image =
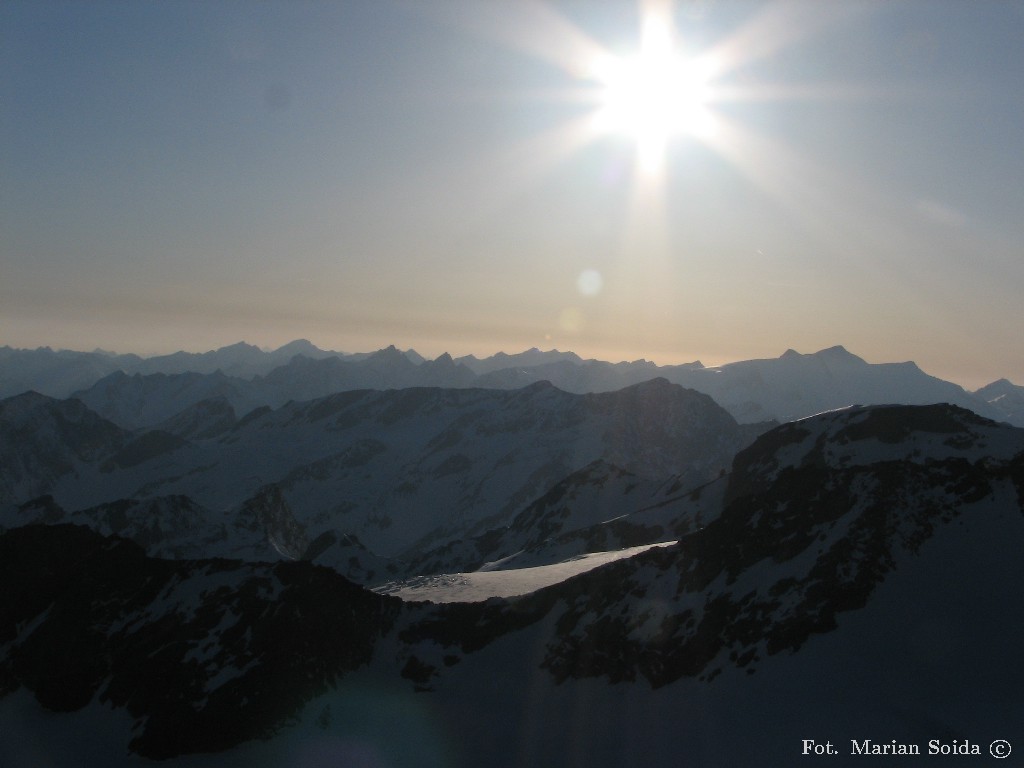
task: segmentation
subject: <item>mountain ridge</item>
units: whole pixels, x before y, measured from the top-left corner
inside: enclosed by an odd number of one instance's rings
[[[240,419],[226,400],[206,400],[151,428],[129,432],[93,412],[81,401],[22,395],[0,402],[0,493],[0,508],[49,493],[65,509],[84,509],[126,498],[185,495],[204,508],[219,510],[234,508],[266,486],[279,486],[311,539],[333,528],[355,536],[373,551],[388,557],[411,547],[427,549],[509,519],[561,478],[600,457],[646,478],[676,475],[693,487],[719,475],[736,451],[757,433],[741,426],[708,396],[656,379],[613,392],[573,394],[542,382],[520,390],[456,389],[417,387],[394,390],[354,390],[250,412]],[[24,421],[34,427],[29,435],[18,425]],[[65,413],[79,414],[67,427]],[[72,450],[78,445],[89,447],[88,454]]]
[[[106,417],[129,429],[150,426],[207,396],[226,395],[240,414],[262,406],[278,407],[291,400],[309,400],[339,391],[364,388],[387,389],[426,386],[514,389],[545,379],[564,390],[577,393],[613,391],[657,376],[709,395],[741,422],[785,421],[852,404],[953,402],[985,416],[1024,426],[1024,389],[1002,379],[973,392],[925,373],[914,362],[868,363],[839,345],[806,354],[790,349],[777,358],[746,360],[708,368],[696,363],[662,366],[642,360],[614,363],[583,359],[571,352],[531,350],[512,355],[503,352],[482,360],[471,355],[455,358],[446,353],[431,361],[393,346],[370,353],[340,353],[320,350],[306,340],[297,340],[268,353],[243,342],[206,353],[182,353],[152,358],[0,348],[0,397],[32,389],[57,398],[77,396]],[[150,390],[163,388],[165,403],[150,402],[150,413],[127,407]]]
[[[789,764],[807,737],[844,745],[851,739],[988,743],[1019,726],[1024,665],[1016,648],[1024,631],[1019,550],[1024,538],[1024,430],[986,420],[962,408],[939,406],[865,406],[825,413],[769,429],[733,459],[722,494],[691,494],[718,509],[674,530],[678,542],[648,549],[514,598],[437,604],[379,596],[309,562],[247,563],[235,560],[159,560],[130,542],[70,525],[26,526],[0,533],[0,578],[22,587],[0,593],[0,706],[38,746],[35,761],[68,766],[67,739],[40,737],[88,715],[110,744],[74,755],[76,764],[115,766],[136,758],[196,757],[193,766],[253,764],[307,744],[349,764],[362,754],[399,766],[564,764],[674,766],[685,753],[717,767]],[[540,537],[574,494],[604,477],[631,480],[607,464],[595,464],[545,498],[522,523]],[[441,729],[441,751],[419,726],[422,712]],[[843,750],[829,764],[856,767],[863,759]],[[545,387],[523,397],[551,396]]]

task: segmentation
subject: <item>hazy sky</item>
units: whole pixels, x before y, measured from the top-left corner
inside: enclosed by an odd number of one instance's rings
[[[699,0],[661,7],[628,2],[199,1],[0,1],[0,344],[150,352],[205,350],[242,340],[270,348],[302,336],[325,348],[366,352],[392,343],[427,355],[510,352],[532,347],[570,349],[589,357],[712,364],[842,344],[871,362],[914,360],[930,373],[974,387],[1003,376],[1024,385],[1024,3],[1011,0],[775,3]],[[640,49],[646,22],[655,17],[671,35],[671,61],[700,64],[694,116],[665,127],[607,123],[612,81],[596,62],[623,64]]]

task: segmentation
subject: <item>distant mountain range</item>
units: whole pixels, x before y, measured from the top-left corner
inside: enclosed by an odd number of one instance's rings
[[[111,504],[69,517],[52,498],[7,511],[25,519],[0,537],[0,723],[19,738],[0,740],[0,761],[5,765],[111,766],[182,757],[186,766],[303,765],[477,766],[570,765],[661,768],[686,764],[739,767],[798,763],[808,744],[833,745],[829,765],[864,765],[852,743],[984,754],[997,739],[1013,740],[1022,718],[1024,579],[1024,431],[952,405],[853,407],[771,427],[738,452],[721,475],[695,489],[666,473],[677,457],[646,477],[610,462],[610,451],[632,446],[617,462],[637,457],[680,424],[706,425],[718,406],[663,381],[596,399],[537,386],[505,394],[435,390],[343,395],[257,414],[247,423],[190,447],[164,436],[126,451],[135,438],[72,402],[25,395],[3,402],[4,468],[26,456],[6,482],[92,487],[109,459],[111,477],[185,451],[259,443],[258,433],[278,434],[289,448],[312,429],[318,441],[376,422],[384,448],[436,416],[449,423],[419,460],[425,469],[440,469],[471,433],[529,446],[584,417],[596,421],[605,457],[586,463],[483,534],[449,542],[468,566],[486,560],[484,574],[522,584],[546,567],[568,569],[591,546],[661,543],[514,598],[450,603],[437,597],[468,573],[382,585],[379,591],[438,599],[446,604],[412,602],[372,592],[309,560],[285,557],[299,538],[284,511],[288,491],[262,490],[221,521],[279,550],[280,562],[198,558],[194,549],[178,560],[156,540],[146,543],[145,522],[166,520],[166,508]],[[179,533],[197,522],[200,545],[214,521],[181,503]],[[214,477],[197,459],[188,468],[199,491]],[[517,557],[539,564],[547,546],[551,565],[500,570]],[[471,462],[490,454],[478,441]]]
[[[804,355],[791,350],[774,359],[748,360],[707,369],[698,362],[675,366],[659,366],[646,361],[612,363],[582,359],[570,352],[530,350],[513,355],[501,353],[485,359],[444,355],[433,360],[393,347],[366,354],[345,354],[318,349],[308,341],[297,340],[269,353],[244,342],[202,354],[182,353],[149,358],[100,352],[0,349],[0,398],[32,390],[58,399],[74,395],[104,417],[127,429],[153,426],[203,400],[222,396],[240,416],[261,405],[277,408],[290,401],[310,400],[339,392],[360,389],[396,389],[420,386],[455,388],[516,389],[544,380],[569,393],[609,392],[657,377],[709,395],[742,423],[786,421],[853,404],[926,404],[947,401],[988,417],[1024,427],[1024,389],[1003,379],[973,392],[923,373],[913,362],[870,364],[839,346]]]

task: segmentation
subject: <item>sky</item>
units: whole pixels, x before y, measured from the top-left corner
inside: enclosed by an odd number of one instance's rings
[[[1,0],[0,5],[0,345],[153,353],[208,350],[243,340],[272,349],[298,337],[341,352],[371,351],[391,344],[429,356],[557,348],[600,359],[716,364],[842,345],[870,362],[916,361],[926,372],[974,388],[1003,376],[1024,385],[1024,54],[1024,2],[1012,0],[844,2],[430,0],[281,1]]]

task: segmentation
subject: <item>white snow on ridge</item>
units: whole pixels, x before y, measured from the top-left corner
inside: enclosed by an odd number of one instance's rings
[[[674,545],[676,541],[636,546],[615,551],[593,553],[577,556],[556,564],[507,570],[480,570],[469,573],[427,575],[386,583],[372,588],[376,593],[393,595],[407,601],[425,601],[437,603],[464,602],[481,602],[493,597],[507,598],[528,594],[611,562],[631,557],[654,547],[664,547]]]

